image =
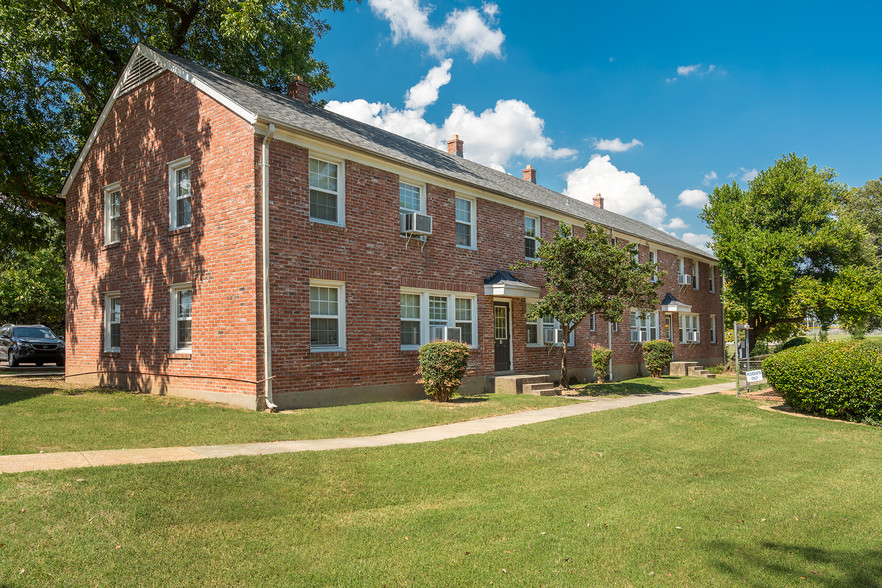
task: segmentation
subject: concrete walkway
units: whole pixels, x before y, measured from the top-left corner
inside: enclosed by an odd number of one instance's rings
[[[570,405],[541,409],[418,429],[364,437],[268,442],[227,445],[84,451],[0,456],[0,473],[4,473],[132,464],[181,461],[228,457],[385,446],[436,441],[477,434],[568,417],[679,398],[686,398],[731,390],[735,383],[722,383],[701,387],[614,399],[599,399],[592,401],[575,402]]]

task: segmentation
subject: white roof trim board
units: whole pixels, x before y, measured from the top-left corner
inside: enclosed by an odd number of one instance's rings
[[[269,121],[281,128],[285,128],[359,151],[435,176],[492,193],[548,211],[600,225],[638,241],[647,241],[679,250],[713,263],[717,261],[713,255],[689,244],[658,228],[569,197],[544,187],[427,145],[394,134],[307,103],[202,66],[168,53],[138,44],[121,78],[127,81],[136,67],[142,72],[151,70],[141,58],[145,58],[180,77],[223,105],[251,124],[261,121]],[[119,81],[64,185],[60,196],[65,197],[73,180],[116,98],[123,93]],[[126,84],[126,91],[134,89]]]

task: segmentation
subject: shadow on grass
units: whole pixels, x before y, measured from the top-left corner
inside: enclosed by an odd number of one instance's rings
[[[490,398],[486,395],[480,395],[476,396],[463,396],[452,399],[447,403],[454,404],[474,404],[478,403],[487,402]]]
[[[88,394],[114,394],[123,392],[117,389],[88,387],[83,388],[65,384],[63,376],[56,377],[42,377],[30,379],[23,377],[11,379],[0,380],[0,406],[7,405],[36,398],[42,396],[54,394],[66,396],[78,396]],[[123,393],[138,395],[145,393],[138,391]]]
[[[660,388],[646,384],[634,383],[625,382],[614,382],[602,384],[585,384],[572,387],[579,392],[579,396],[594,397],[619,396],[626,396],[657,393],[663,391]]]
[[[54,393],[58,391],[56,388],[49,386],[30,386],[6,385],[0,382],[0,406],[2,406],[35,398],[41,396]]]
[[[758,586],[798,584],[802,579],[811,581],[812,585],[868,587],[882,588],[882,548],[871,548],[863,550],[845,550],[803,545],[796,545],[765,541],[752,546],[721,541],[708,544],[708,551],[718,552],[719,556],[712,564],[723,573],[730,575],[733,585],[749,585]],[[747,577],[761,578],[751,583]]]

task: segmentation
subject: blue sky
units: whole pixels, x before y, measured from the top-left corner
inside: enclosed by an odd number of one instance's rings
[[[700,247],[709,237],[697,214],[712,187],[735,180],[743,184],[786,152],[808,157],[810,163],[837,169],[840,180],[855,187],[882,175],[882,151],[876,145],[882,134],[882,55],[876,27],[882,16],[882,6],[868,2],[614,2],[438,1],[431,4],[414,0],[365,0],[327,18],[333,29],[317,43],[316,56],[328,62],[337,87],[322,96],[337,111],[441,148],[454,131],[465,141],[464,156],[519,176],[527,163],[538,169],[538,183],[586,200],[601,191],[609,208],[663,228]]]

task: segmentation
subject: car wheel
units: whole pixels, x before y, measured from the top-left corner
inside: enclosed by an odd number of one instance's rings
[[[7,356],[9,367],[12,368],[17,367],[19,362],[18,361],[15,357],[14,353],[10,350],[9,352],[8,350],[8,358]]]
[[[58,361],[57,363],[56,361],[56,366],[60,367],[64,367],[65,363],[64,361]]]
[[[43,362],[35,362],[35,364],[37,367],[41,367],[43,366]]]

